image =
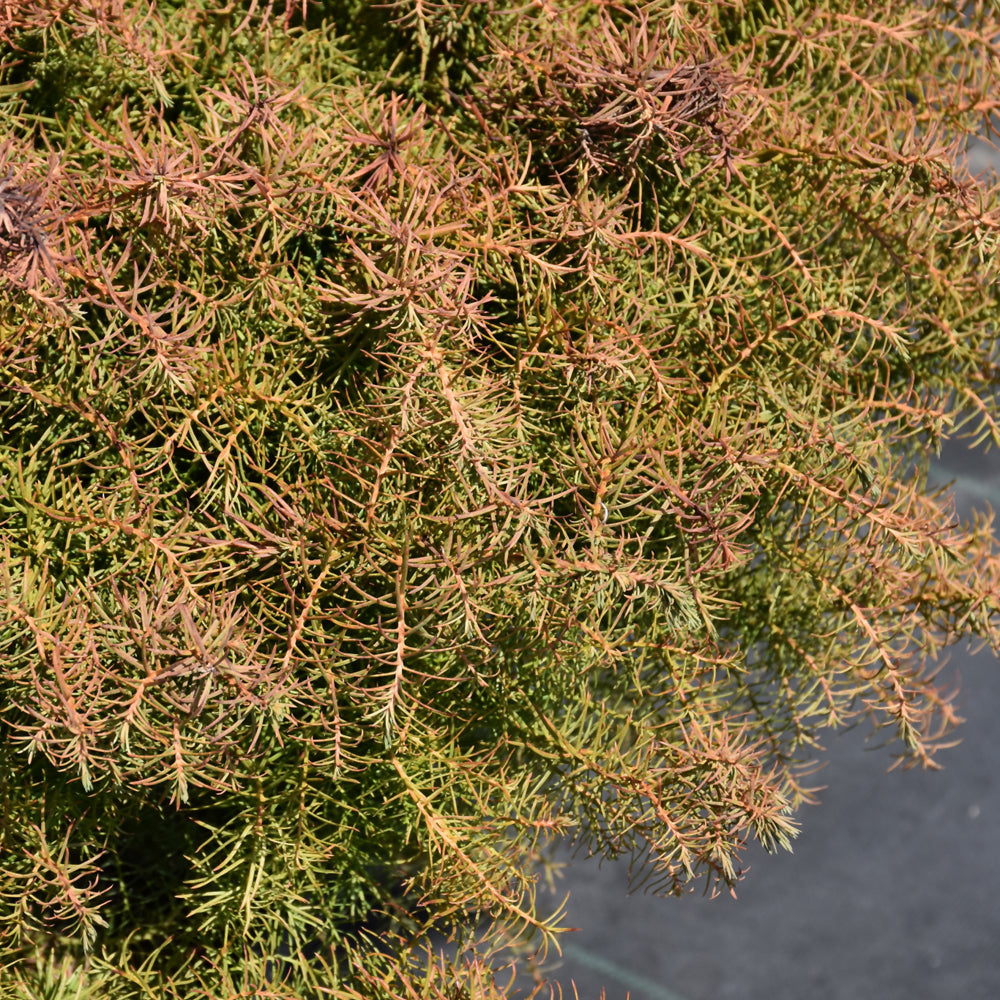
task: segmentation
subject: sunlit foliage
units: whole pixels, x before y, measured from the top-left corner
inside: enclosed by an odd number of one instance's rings
[[[961,166],[969,135],[990,133],[1000,98],[1000,21],[987,2],[807,0],[348,2],[305,0],[20,0],[0,3],[0,414],[0,996],[24,998],[501,998],[509,984],[490,970],[556,936],[560,918],[541,891],[548,846],[564,838],[607,856],[630,856],[635,883],[665,894],[735,883],[746,842],[788,846],[822,729],[864,719],[896,745],[902,761],[932,767],[956,720],[951,691],[934,680],[945,647],[974,636],[998,646],[998,560],[988,518],[959,524],[948,494],[927,489],[927,461],[946,436],[997,443],[998,187]]]

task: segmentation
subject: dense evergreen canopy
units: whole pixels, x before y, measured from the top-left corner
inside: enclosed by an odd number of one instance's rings
[[[988,133],[1000,103],[1000,19],[988,3],[834,0],[339,2],[332,0],[0,0],[0,804],[0,996],[5,998],[500,997],[507,987],[489,969],[552,938],[560,921],[537,892],[550,843],[566,837],[606,856],[630,855],[635,881],[665,894],[735,882],[746,841],[787,847],[821,730],[865,717],[894,740],[902,760],[931,767],[955,720],[950,692],[934,678],[944,648],[972,636],[998,646],[998,558],[987,518],[960,525],[947,494],[926,487],[927,460],[948,435],[997,443],[998,187],[960,166],[969,136]],[[435,933],[454,935],[450,959],[426,950]]]

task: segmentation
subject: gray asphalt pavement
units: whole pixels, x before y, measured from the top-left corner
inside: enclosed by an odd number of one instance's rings
[[[801,811],[802,830],[792,855],[749,854],[750,870],[738,889],[738,898],[691,895],[675,900],[628,894],[625,867],[576,859],[559,887],[570,892],[566,923],[581,929],[567,938],[562,959],[547,963],[548,974],[571,999],[574,983],[582,1000],[597,1000],[605,989],[607,1000],[979,1000],[1000,999],[1000,778],[1000,662],[990,654],[955,648],[946,669],[960,681],[961,745],[942,753],[943,771],[887,771],[889,753],[865,747],[865,729],[828,736],[825,767],[813,783],[826,785],[821,804]],[[977,456],[956,450],[941,465],[941,477],[957,477],[956,494],[962,511],[988,502],[1000,512],[1000,455]]]

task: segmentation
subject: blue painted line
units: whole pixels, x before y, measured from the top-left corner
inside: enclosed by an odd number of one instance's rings
[[[615,979],[628,989],[630,1000],[685,1000],[685,998],[665,987],[659,983],[641,974],[625,968],[595,953],[568,943],[561,943],[562,952],[576,961],[604,975]]]

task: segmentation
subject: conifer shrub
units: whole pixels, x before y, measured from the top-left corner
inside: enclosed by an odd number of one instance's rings
[[[985,1],[811,0],[360,2],[356,0],[22,0],[0,3],[0,411],[0,968],[3,998],[481,998],[507,996],[504,957],[554,941],[560,918],[540,892],[553,842],[631,860],[635,884],[663,894],[733,885],[747,841],[787,847],[822,730],[862,720],[893,742],[903,763],[933,766],[956,721],[952,690],[934,677],[946,646],[974,637],[998,647],[998,556],[987,517],[960,524],[948,493],[927,487],[928,459],[948,436],[997,443],[998,187],[960,165],[969,136],[992,133],[1000,91],[1000,20]]]

